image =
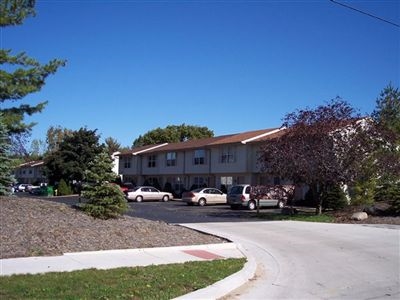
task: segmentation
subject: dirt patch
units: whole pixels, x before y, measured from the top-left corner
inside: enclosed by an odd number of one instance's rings
[[[91,251],[115,249],[144,248],[207,244],[226,242],[226,240],[182,227],[161,222],[125,216],[117,219],[103,220],[95,219],[67,205],[33,198],[0,197],[0,218],[1,222],[0,241],[0,258],[5,258],[50,255],[60,255],[68,252]]]

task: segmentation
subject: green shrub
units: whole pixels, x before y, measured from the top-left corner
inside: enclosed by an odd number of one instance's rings
[[[128,205],[123,193],[117,185],[111,184],[104,184],[99,186],[89,187],[83,192],[83,197],[88,200],[82,207],[83,211],[88,214],[96,218],[104,219],[115,218],[121,215],[128,210]]]
[[[72,194],[72,190],[70,186],[66,183],[64,179],[61,179],[58,185],[57,191],[57,195],[61,196],[66,195],[70,195]]]
[[[376,182],[374,179],[369,179],[371,180],[360,181],[359,180],[351,190],[351,204],[354,205],[372,205],[375,201],[374,196],[375,198]]]
[[[322,192],[321,196],[323,209],[329,209],[338,210],[342,209],[348,205],[348,201],[346,197],[346,195],[342,188],[339,186],[331,186],[333,187],[329,187],[324,191]]]
[[[380,202],[384,202],[382,201],[388,202],[391,206],[391,212],[396,215],[400,215],[400,183],[391,183],[387,182],[382,185],[376,189],[375,200],[375,201]]]

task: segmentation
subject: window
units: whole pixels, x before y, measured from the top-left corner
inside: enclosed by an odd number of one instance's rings
[[[231,176],[225,176],[227,177],[223,176],[225,177],[221,177],[221,184],[228,186],[232,185],[233,179]]]
[[[274,185],[280,185],[281,183],[280,177],[274,177]]]
[[[194,185],[198,187],[201,187],[206,186],[205,178],[203,177],[194,177]]]
[[[250,194],[251,188],[250,186],[247,186],[245,190],[245,194]]]
[[[156,155],[149,155],[148,158],[148,168],[152,168],[156,167]]]
[[[125,157],[124,156],[123,161],[124,168],[131,168],[131,161],[130,157]]]
[[[166,155],[166,166],[176,166],[176,152],[168,152]]]
[[[223,147],[221,151],[220,162],[223,163],[234,163],[235,161],[235,151],[234,147]]]
[[[197,165],[201,165],[205,164],[205,150],[203,149],[197,149],[199,150],[195,150],[194,155],[194,164]]]

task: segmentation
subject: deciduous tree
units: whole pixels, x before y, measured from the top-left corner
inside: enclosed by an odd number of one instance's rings
[[[96,130],[90,130],[86,128],[82,128],[77,131],[72,132],[70,135],[65,136],[63,140],[60,144],[58,150],[51,153],[45,158],[45,170],[50,182],[53,183],[60,181],[62,178],[69,182],[75,181],[83,181],[90,162],[94,160],[96,156],[102,151],[102,147],[99,144],[99,137],[96,133]]]
[[[60,126],[50,126],[46,133],[47,151],[48,152],[50,153],[54,151],[58,150],[59,146],[66,136],[70,135],[73,131],[69,129],[65,128],[63,128]]]
[[[319,106],[314,109],[305,109],[287,114],[284,120],[284,124],[287,128],[281,136],[265,144],[261,149],[259,161],[262,170],[275,176],[290,179],[297,183],[303,183],[308,185],[317,199],[316,213],[321,213],[322,207],[322,199],[321,195],[327,188],[336,186],[340,184],[352,182],[356,179],[364,162],[372,151],[375,144],[371,142],[372,138],[369,123],[362,120],[355,110],[346,102],[341,99],[337,98],[324,105]]]
[[[165,143],[171,143],[182,142],[188,140],[206,138],[214,136],[214,132],[206,127],[195,126],[191,125],[182,124],[180,125],[170,125],[165,128],[157,128],[148,132],[142,136],[139,136],[133,143],[133,147],[156,144]]]

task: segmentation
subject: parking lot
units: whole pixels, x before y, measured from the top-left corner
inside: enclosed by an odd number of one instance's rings
[[[128,202],[130,209],[126,214],[130,216],[148,219],[155,221],[163,221],[169,223],[192,223],[215,222],[240,222],[257,221],[258,219],[254,217],[256,215],[256,211],[250,211],[245,209],[233,210],[227,205],[211,205],[202,207],[196,206],[189,206],[185,203],[183,203],[178,199],[166,202],[152,201],[138,203],[136,202]],[[79,199],[77,195],[58,197],[41,197],[33,196],[28,193],[16,193],[17,197],[33,197],[55,202],[64,203],[68,205],[73,205],[79,202]],[[280,213],[280,209],[274,209],[269,208],[261,210],[263,211]]]
[[[141,202],[143,203],[130,202],[129,204],[131,208],[127,214],[131,216],[149,219],[152,220],[161,220],[170,223],[192,223],[215,222],[239,222],[258,221],[254,217],[256,213],[255,211],[250,211],[245,209],[233,210],[227,205],[211,205],[202,207],[198,206],[190,206],[178,200],[163,203],[161,202]],[[274,211],[280,212],[280,210],[268,209],[269,212]]]

